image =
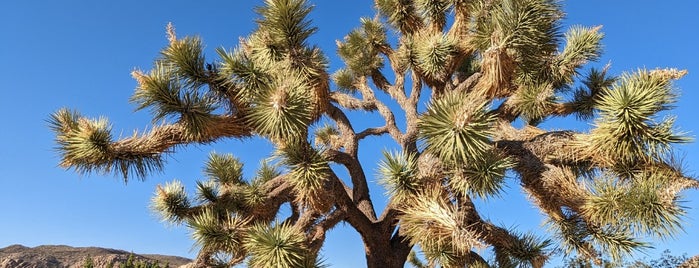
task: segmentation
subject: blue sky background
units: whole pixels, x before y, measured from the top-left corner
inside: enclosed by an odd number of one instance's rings
[[[0,247],[16,244],[31,246],[46,244],[65,244],[75,246],[97,246],[123,249],[140,253],[157,253],[193,257],[196,252],[185,227],[164,225],[148,207],[156,185],[178,177],[194,190],[194,180],[202,178],[201,167],[210,151],[231,152],[248,163],[246,172],[251,173],[260,159],[268,155],[270,146],[258,140],[230,140],[208,146],[196,145],[184,147],[170,156],[164,172],[150,176],[145,182],[133,181],[126,185],[117,177],[110,175],[81,176],[57,167],[58,157],[54,151],[53,136],[45,121],[51,113],[62,107],[76,108],[86,115],[94,117],[106,114],[112,122],[115,136],[131,134],[134,129],[141,130],[149,126],[150,118],[146,111],[134,113],[134,106],[127,102],[136,84],[129,74],[134,68],[149,69],[153,60],[167,43],[164,31],[167,22],[174,22],[178,35],[198,35],[204,39],[208,61],[213,61],[216,47],[232,48],[237,45],[239,36],[246,36],[254,28],[252,8],[258,1],[132,1],[50,1],[0,1],[0,212]],[[699,45],[699,2],[682,0],[650,1],[576,1],[562,1],[568,15],[564,24],[603,25],[605,54],[594,66],[601,66],[611,61],[613,75],[638,68],[673,67],[689,70],[689,74],[676,83],[682,94],[675,111],[678,116],[677,125],[696,136],[699,129],[698,116],[699,56],[696,49]],[[335,42],[357,25],[360,16],[373,16],[372,1],[319,1],[310,17],[319,30],[310,41],[323,49],[330,58],[330,72],[338,69],[342,64],[335,55]],[[542,233],[541,219],[536,209],[524,198],[515,180],[511,180],[503,198],[478,203],[482,216],[506,225]],[[364,267],[363,248],[359,236],[350,228],[341,224],[329,234],[322,254],[333,267]],[[677,254],[698,255],[699,249],[699,190],[686,191],[686,231],[670,241],[661,241],[648,253],[651,258],[666,248]],[[375,164],[378,154],[369,151],[393,146],[387,138],[367,139],[362,155],[368,175],[375,174]],[[699,148],[696,143],[679,147],[691,175],[699,171]],[[589,123],[554,120],[542,126],[552,129],[573,128],[587,130]],[[383,189],[374,185],[372,195],[379,210],[383,203]],[[373,118],[361,113],[352,113],[355,119]]]

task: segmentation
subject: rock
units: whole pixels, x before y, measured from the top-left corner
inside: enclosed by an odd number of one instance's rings
[[[689,259],[677,267],[679,268],[699,268],[699,255],[698,255]]]

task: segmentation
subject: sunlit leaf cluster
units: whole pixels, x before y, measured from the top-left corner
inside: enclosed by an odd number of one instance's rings
[[[489,136],[491,132],[491,126],[495,119],[493,115],[487,112],[488,102],[484,100],[478,101],[478,96],[471,96],[458,92],[454,92],[433,100],[428,106],[426,111],[419,119],[420,134],[425,143],[425,150],[437,156],[445,163],[459,166],[481,158],[490,146]]]

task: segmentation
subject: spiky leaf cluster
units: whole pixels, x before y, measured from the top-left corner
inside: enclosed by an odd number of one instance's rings
[[[191,203],[187,195],[183,184],[179,181],[177,180],[167,183],[163,186],[158,186],[157,190],[151,201],[152,207],[154,211],[158,212],[163,220],[176,223],[179,223],[185,220],[189,214],[189,210],[191,207]]]
[[[306,4],[304,0],[266,0],[264,5],[256,9],[261,18],[257,20],[259,31],[265,33],[272,39],[274,43],[286,48],[297,48],[305,46],[305,40],[318,30],[311,26],[311,22],[307,19],[307,15],[311,12],[312,8]]]
[[[114,172],[123,176],[126,182],[131,175],[142,179],[147,174],[163,167],[163,162],[161,156],[157,154],[142,154],[118,153],[114,152],[111,128],[106,118],[92,119],[85,118],[79,113],[64,108],[52,114],[48,121],[56,136],[55,140],[58,145],[56,149],[62,153],[60,165],[66,168],[70,167],[83,174],[94,172],[105,173]]]
[[[515,109],[521,116],[526,121],[534,125],[544,119],[550,112],[552,108],[558,101],[554,91],[553,85],[547,83],[543,84],[532,84],[521,87],[514,95],[513,99],[516,104]]]
[[[435,30],[441,31],[446,23],[447,17],[447,13],[451,7],[451,1],[443,0],[416,0],[415,3],[416,8],[419,10],[421,16],[427,19],[430,24],[433,28]]]
[[[343,60],[347,66],[347,69],[342,69],[335,74],[337,84],[344,88],[351,88],[352,85],[347,83],[352,76],[370,75],[373,71],[383,68],[383,59],[379,54],[379,46],[386,46],[386,30],[379,21],[366,18],[362,18],[360,27],[352,31],[346,36],[342,42],[337,42],[338,49],[337,50],[338,54]]]
[[[515,231],[508,231],[512,238],[508,244],[503,246],[498,247],[494,250],[498,267],[542,267],[548,258],[548,253],[553,243],[551,240],[540,237],[530,233],[526,233],[522,234]]]
[[[420,118],[418,122],[420,134],[426,145],[425,150],[435,155],[445,163],[452,164],[456,166],[462,165],[483,157],[489,147],[489,138],[494,117],[486,111],[488,104],[486,100],[479,101],[473,97],[459,92],[453,92],[433,100],[428,104],[427,111]]]
[[[448,242],[443,245],[431,245],[422,249],[425,257],[427,259],[428,263],[433,265],[438,264],[442,267],[456,268],[457,267],[467,267],[467,263],[466,260],[468,255],[458,251],[455,251],[452,245]]]
[[[217,202],[219,198],[220,192],[221,190],[218,183],[213,180],[209,180],[205,181],[196,181],[197,188],[196,195],[196,200],[201,203],[210,202]]]
[[[514,162],[508,158],[491,151],[484,153],[483,157],[470,162],[461,167],[455,168],[448,182],[450,188],[459,193],[470,196],[476,196],[482,198],[497,196],[501,193],[504,186],[504,182],[506,171],[514,166]]]
[[[549,226],[556,235],[566,255],[576,252],[596,263],[600,261],[599,257],[601,252],[615,260],[619,260],[623,256],[638,250],[648,248],[649,244],[638,239],[633,232],[624,226],[614,226],[610,225],[600,226],[594,223],[587,222],[582,216],[572,213],[562,219],[549,221]]]
[[[233,86],[236,90],[233,94],[235,99],[245,103],[249,103],[256,92],[260,92],[264,89],[271,79],[268,73],[268,67],[251,59],[245,51],[240,49],[234,51],[230,51],[220,48],[216,50],[221,59],[220,66],[220,71],[219,75],[229,84]]]
[[[243,163],[231,154],[223,154],[211,153],[209,156],[204,169],[204,173],[212,180],[215,180],[218,185],[227,186],[243,183]]]
[[[468,220],[469,216],[467,212],[458,208],[445,199],[444,193],[438,190],[427,190],[429,191],[418,194],[406,207],[402,208],[403,215],[400,218],[402,234],[413,244],[419,244],[422,249],[426,252],[432,251],[461,256],[468,254],[473,247],[482,246],[481,240],[482,236],[477,231],[470,227]]]
[[[645,161],[653,157],[657,157],[667,152],[673,143],[686,142],[690,140],[681,133],[677,133],[673,128],[674,118],[665,118],[662,122],[657,122],[658,113],[670,109],[676,98],[670,82],[684,75],[685,72],[670,69],[653,71],[641,70],[631,74],[626,74],[621,77],[619,82],[601,96],[597,107],[600,111],[600,116],[596,121],[596,128],[591,132],[588,153],[600,155],[603,160],[617,162],[623,165],[633,165],[641,161]]]
[[[333,82],[334,82],[338,89],[347,92],[353,92],[357,90],[355,85],[357,81],[356,76],[353,72],[347,69],[341,69],[332,74],[332,78]]]
[[[572,75],[577,74],[577,69],[581,66],[590,61],[598,60],[602,52],[601,40],[605,36],[599,31],[601,28],[600,26],[596,27],[572,26],[565,34],[566,45],[561,53],[557,55],[557,62],[559,81],[566,83],[573,82]]]
[[[424,186],[423,180],[426,179],[419,176],[418,163],[415,155],[404,152],[394,153],[383,151],[384,158],[379,164],[380,182],[388,189],[388,195],[394,198],[396,202],[402,203],[415,197],[421,190]]]
[[[278,223],[273,225],[259,224],[253,225],[250,229],[244,241],[244,245],[250,256],[247,263],[251,267],[307,267],[309,255],[309,253],[305,246],[305,235],[299,230],[288,224]]]
[[[328,187],[328,177],[330,170],[328,162],[319,151],[316,150],[307,143],[302,142],[287,145],[279,152],[283,158],[283,164],[289,167],[288,180],[292,184],[297,196],[297,201],[310,206],[321,211],[327,211],[332,203],[325,200],[321,196]]]
[[[411,0],[377,0],[375,2],[377,10],[388,22],[392,26],[396,29],[399,29],[402,33],[411,34],[419,30],[419,28],[423,26],[423,21],[419,14],[414,2]]]
[[[608,177],[596,180],[592,190],[594,194],[587,199],[583,208],[583,212],[586,218],[593,222],[602,226],[616,226],[637,234],[644,234],[664,238],[672,236],[681,231],[680,218],[685,213],[682,207],[677,203],[676,196],[669,192],[677,188],[674,184],[682,183],[674,180],[674,176],[667,171],[655,169],[637,172],[633,178],[625,180],[615,180]]]
[[[316,146],[323,146],[331,148],[341,148],[340,134],[338,130],[334,127],[330,125],[326,125],[315,130],[314,134],[315,138],[314,142]]]
[[[526,0],[522,1],[512,0],[507,0],[495,3],[479,5],[476,12],[487,12],[491,15],[482,17],[482,21],[478,21],[476,27],[477,34],[473,40],[476,46],[483,51],[494,48],[508,50],[508,54],[517,61],[520,71],[527,72],[537,72],[542,66],[542,58],[547,58],[556,51],[558,38],[559,20],[562,16],[560,8],[556,2],[551,0]]]
[[[458,51],[457,49],[456,40],[454,40],[450,37],[439,32],[437,33],[423,34],[413,37],[414,53],[417,68],[423,72],[428,78],[440,81],[444,81],[450,75],[445,67],[452,62]]]
[[[217,212],[210,208],[206,208],[200,213],[193,216],[188,222],[188,227],[192,229],[192,236],[197,244],[201,246],[203,251],[212,252],[224,252],[230,255],[234,258],[240,258],[245,255],[242,245],[247,229],[248,221],[235,214],[223,213]]]
[[[574,96],[572,102],[577,117],[584,120],[591,119],[594,115],[595,107],[599,101],[600,93],[605,92],[613,85],[616,80],[616,77],[608,77],[606,69],[599,70],[592,68],[582,82],[585,86],[579,88],[574,92]]]
[[[211,121],[212,113],[217,107],[213,99],[203,95],[195,88],[189,88],[182,84],[182,80],[172,65],[167,64],[157,61],[152,70],[147,74],[136,71],[132,73],[138,83],[138,85],[130,100],[137,104],[137,110],[149,108],[153,116],[153,122],[167,118],[174,118],[185,123],[190,131],[192,135],[202,135],[206,130],[207,126]]]
[[[303,137],[307,130],[308,126],[311,123],[314,104],[307,94],[311,91],[310,87],[304,79],[291,72],[279,74],[269,84],[253,97],[251,110],[248,119],[249,124],[254,127],[257,132],[274,140],[282,140],[297,139]]]
[[[184,78],[185,84],[189,86],[196,87],[200,86],[207,82],[208,76],[205,67],[205,59],[202,51],[203,49],[202,42],[199,37],[187,37],[180,39],[176,38],[172,24],[168,24],[168,31],[170,44],[161,52],[161,63],[167,66],[171,66],[173,72],[176,76]]]

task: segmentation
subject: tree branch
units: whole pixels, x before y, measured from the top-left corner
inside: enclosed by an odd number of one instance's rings
[[[364,171],[358,159],[347,153],[330,149],[325,151],[325,156],[332,161],[343,165],[347,170],[353,183],[351,198],[353,201],[366,216],[372,220],[376,220],[376,215],[369,193],[368,185]]]
[[[346,211],[346,221],[351,225],[363,236],[372,233],[372,221],[368,217],[354,202],[348,193],[344,188],[341,180],[333,173],[331,173],[331,181],[337,184],[333,187],[334,191],[334,195],[336,204],[342,209]]]
[[[340,208],[336,209],[326,216],[318,223],[314,226],[312,228],[308,235],[309,247],[311,251],[317,253],[321,248],[325,239],[327,231],[333,228],[337,224],[342,221],[346,219],[347,215],[346,211]]]
[[[345,149],[352,155],[356,155],[358,148],[356,138],[355,139],[356,134],[353,128],[351,123],[344,112],[341,109],[334,105],[328,105],[327,113],[329,117],[335,121],[340,131],[341,139]]]
[[[363,101],[356,98],[350,95],[338,92],[331,92],[330,98],[341,106],[347,109],[354,110],[375,111],[377,108],[375,104],[371,101]]]
[[[565,206],[579,212],[588,193],[576,180],[576,176],[569,170],[563,167],[547,163],[550,158],[558,161],[575,159],[576,149],[571,146],[575,138],[574,132],[565,131],[541,133],[530,140],[522,141],[499,140],[495,142],[495,147],[517,160],[514,169],[520,174],[523,187],[533,196],[540,208],[554,219],[560,219],[564,217],[560,207]]]
[[[157,126],[145,135],[135,136],[114,142],[111,146],[114,158],[148,156],[165,152],[174,146],[191,143],[208,143],[222,138],[231,137],[239,138],[251,135],[251,129],[246,125],[242,119],[228,116],[218,116],[213,118],[211,124],[203,131],[201,135],[189,135],[184,123],[180,122],[170,125]]]
[[[361,140],[367,137],[368,136],[379,136],[388,133],[388,127],[386,126],[381,126],[383,127],[369,128],[368,128],[357,134],[356,137],[357,140]]]
[[[402,134],[398,128],[395,121],[395,117],[393,113],[390,108],[380,101],[376,99],[375,95],[371,88],[369,87],[367,82],[366,77],[361,77],[358,83],[358,87],[360,91],[366,100],[375,103],[377,109],[386,122],[386,127],[389,134],[396,142],[400,143],[402,138]]]

